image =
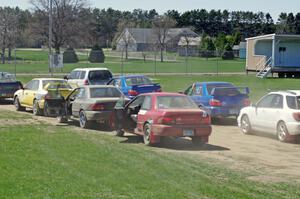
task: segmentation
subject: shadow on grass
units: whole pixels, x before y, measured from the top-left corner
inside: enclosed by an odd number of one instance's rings
[[[168,149],[182,151],[226,151],[230,150],[229,148],[225,148],[225,147],[208,144],[207,144],[200,146],[194,145],[190,139],[182,138],[175,138],[167,137],[163,139],[160,144],[155,147],[163,149]],[[122,141],[120,141],[120,143],[129,144],[136,144],[143,143],[143,138],[140,136],[131,135],[129,136],[124,136],[124,138],[128,138]]]

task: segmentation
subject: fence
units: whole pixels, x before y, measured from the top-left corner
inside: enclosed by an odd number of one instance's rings
[[[244,73],[245,69],[245,60],[235,58],[226,60],[223,59],[214,55],[204,57],[194,56],[180,56],[175,53],[163,53],[164,61],[161,62],[159,51],[158,53],[150,52],[128,53],[128,59],[125,58],[125,54],[121,52],[112,51],[104,49],[105,59],[105,63],[93,63],[89,60],[91,51],[87,49],[75,50],[78,60],[74,63],[65,63],[62,71],[57,71],[57,73],[69,73],[72,69],[80,67],[105,67],[110,69],[114,74],[130,74],[134,73],[154,75],[165,74],[186,74],[190,75],[197,74],[208,74],[215,75],[227,73],[230,74],[237,74]],[[14,53],[12,53],[12,58],[4,64],[0,64],[0,71],[9,72],[19,74],[49,74],[48,63],[48,52],[45,50],[19,49]]]

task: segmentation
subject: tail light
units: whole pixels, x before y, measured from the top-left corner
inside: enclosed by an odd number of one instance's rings
[[[89,81],[88,80],[84,80],[84,84],[83,82],[84,85],[89,85]]]
[[[105,106],[102,104],[92,104],[91,106],[90,104],[90,109],[93,111],[101,111],[105,109]]]
[[[159,123],[167,125],[176,124],[176,119],[171,117],[162,117],[159,121]]]
[[[251,102],[249,99],[245,99],[243,102],[243,105],[246,106],[250,106]]]
[[[50,99],[52,97],[48,94],[47,93],[44,97],[45,100]]]
[[[209,102],[210,106],[217,107],[218,107],[222,106],[222,102],[218,100],[214,99],[211,99]]]
[[[128,93],[130,96],[137,96],[139,93],[137,91],[133,90],[129,90]]]
[[[296,112],[292,114],[294,115],[293,116],[296,121],[300,121],[300,112]]]

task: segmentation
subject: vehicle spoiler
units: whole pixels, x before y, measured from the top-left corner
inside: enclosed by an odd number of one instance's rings
[[[213,96],[220,96],[222,91],[226,90],[230,90],[235,89],[241,92],[241,94],[243,94],[247,95],[251,92],[250,91],[249,87],[216,87],[218,88],[213,88],[211,94]]]

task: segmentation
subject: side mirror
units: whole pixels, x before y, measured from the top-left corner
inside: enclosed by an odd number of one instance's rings
[[[63,78],[64,80],[68,80],[68,76],[66,74]]]
[[[185,94],[184,91],[180,91],[177,93],[181,94]]]

